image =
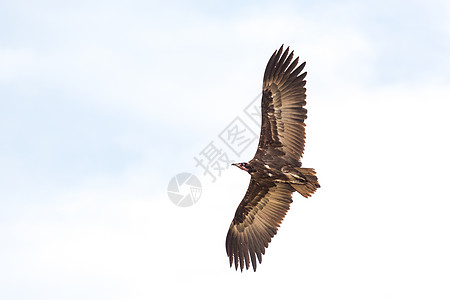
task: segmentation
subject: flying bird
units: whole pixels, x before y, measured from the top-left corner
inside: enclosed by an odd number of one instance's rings
[[[265,70],[263,80],[261,109],[262,115],[261,129],[258,147],[254,158],[248,162],[232,164],[252,175],[244,199],[240,202],[230,226],[226,239],[226,249],[231,268],[234,262],[236,270],[240,267],[241,273],[244,268],[249,269],[251,263],[256,272],[257,262],[261,263],[263,255],[271,240],[275,235],[292,202],[292,192],[298,192],[305,197],[311,196],[320,186],[314,169],[310,168],[303,168],[300,159],[304,151],[305,137],[305,119],[307,118],[305,81],[306,72],[301,73],[305,66],[305,62],[297,66],[299,58],[293,59],[294,53],[289,51],[289,47],[283,52],[283,44],[279,50],[275,51],[269,60]]]

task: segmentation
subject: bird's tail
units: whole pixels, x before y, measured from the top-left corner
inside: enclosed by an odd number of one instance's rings
[[[313,194],[320,186],[314,169],[312,168],[296,168],[297,172],[298,170],[306,180],[303,183],[299,184],[291,183],[291,186],[295,188],[297,192],[298,192],[303,196],[307,198]]]

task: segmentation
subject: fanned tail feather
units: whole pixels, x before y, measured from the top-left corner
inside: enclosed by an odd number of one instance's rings
[[[303,196],[307,198],[311,196],[319,187],[320,189],[320,185],[316,176],[315,170],[312,168],[297,168],[305,178],[306,179],[306,183],[302,184],[295,184],[291,183],[291,186],[295,188],[297,192],[298,192]]]

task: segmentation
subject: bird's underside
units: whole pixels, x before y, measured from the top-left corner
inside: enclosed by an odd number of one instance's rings
[[[293,52],[289,52],[289,47],[284,52],[282,47],[273,54],[268,63],[264,74],[262,100],[261,106],[262,120],[260,138],[257,151],[253,159],[247,163],[234,164],[240,168],[248,172],[251,176],[249,187],[243,199],[237,209],[226,238],[226,248],[231,267],[234,262],[235,269],[248,269],[251,264],[256,272],[257,262],[261,263],[263,254],[277,231],[292,202],[292,193],[296,191],[305,197],[309,197],[320,187],[314,169],[301,167],[300,159],[304,151],[306,108],[305,80],[306,72],[302,73],[305,63],[297,67],[298,57],[293,60]]]

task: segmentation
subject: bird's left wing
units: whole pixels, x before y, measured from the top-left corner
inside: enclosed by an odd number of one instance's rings
[[[282,157],[291,164],[296,164],[303,154],[305,141],[305,124],[304,122],[307,117],[307,111],[304,107],[306,104],[306,97],[305,80],[306,72],[301,73],[304,68],[305,62],[297,66],[299,58],[292,60],[294,55],[293,52],[289,52],[289,46],[283,53],[283,45],[281,48],[273,54],[268,63],[264,74],[262,100],[261,105],[262,120],[260,137],[258,149],[254,157],[263,159],[267,154],[270,157]]]
[[[251,263],[255,272],[257,267],[256,256],[260,264],[266,247],[269,243],[276,233],[292,202],[292,194],[294,190],[289,184],[277,182],[267,182],[259,183],[255,180],[251,179],[247,192],[237,209],[226,238],[226,249],[229,259],[231,268],[234,260],[236,271],[239,265],[242,272],[244,267],[248,269]]]

